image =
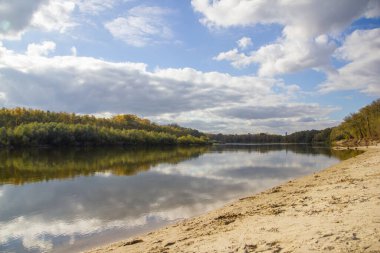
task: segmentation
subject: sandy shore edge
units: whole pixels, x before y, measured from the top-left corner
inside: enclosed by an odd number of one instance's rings
[[[168,252],[295,252],[380,252],[380,147],[365,148],[365,153],[313,174],[294,180],[247,198],[241,199],[229,205],[197,217],[192,218],[147,234],[88,251],[92,253],[109,252],[155,252],[159,253]]]

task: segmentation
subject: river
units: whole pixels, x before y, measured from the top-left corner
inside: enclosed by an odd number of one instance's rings
[[[356,154],[355,151],[333,151],[326,147],[313,147],[306,145],[220,145],[211,147],[143,148],[129,149],[115,148],[0,150],[0,252],[75,252],[91,248],[152,230],[170,223],[207,212],[239,198],[250,195],[303,175],[309,174],[337,163]]]

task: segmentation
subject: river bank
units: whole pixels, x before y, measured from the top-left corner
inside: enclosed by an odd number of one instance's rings
[[[186,220],[150,233],[89,251],[93,253],[106,252],[308,252],[312,251],[351,252],[380,252],[380,147],[371,147],[363,154],[311,175],[290,181],[286,183],[250,197],[243,198],[227,206],[203,215]]]

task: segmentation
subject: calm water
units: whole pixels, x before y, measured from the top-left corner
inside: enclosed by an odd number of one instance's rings
[[[90,149],[52,150],[48,149],[0,151],[0,252],[75,252],[138,234],[177,220],[193,216],[214,209],[240,197],[250,195],[301,175],[308,174],[354,155],[353,151],[332,151],[326,148],[312,148],[308,146],[287,146],[273,145],[267,146],[244,145],[240,146],[228,146],[158,149]]]

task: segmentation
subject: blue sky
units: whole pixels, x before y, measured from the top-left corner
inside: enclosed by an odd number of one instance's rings
[[[174,123],[208,132],[236,133],[261,132],[282,133],[308,129],[320,129],[336,125],[347,115],[380,97],[380,0],[289,1],[281,0],[261,1],[239,0],[190,0],[186,1],[168,0],[153,1],[121,0],[38,0],[26,2],[22,0],[0,0],[0,106],[12,108],[16,106],[108,116],[120,113],[131,113],[163,124]]]

